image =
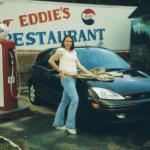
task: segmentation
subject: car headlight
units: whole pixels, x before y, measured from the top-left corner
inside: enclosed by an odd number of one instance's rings
[[[124,99],[124,97],[117,93],[113,91],[107,89],[95,87],[92,87],[92,88],[88,90],[89,96],[94,98],[95,99],[99,98],[102,99],[117,100]]]

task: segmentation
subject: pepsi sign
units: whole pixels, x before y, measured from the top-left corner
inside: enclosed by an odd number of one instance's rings
[[[82,20],[86,25],[90,25],[94,24],[95,20],[95,14],[94,10],[90,9],[86,9],[82,12],[81,16]]]

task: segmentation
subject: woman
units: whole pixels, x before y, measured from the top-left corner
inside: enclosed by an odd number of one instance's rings
[[[49,61],[48,61],[51,66],[58,71],[60,75],[61,83],[64,89],[62,99],[57,110],[54,121],[53,125],[56,129],[65,130],[71,134],[76,134],[76,125],[75,125],[77,106],[78,108],[78,103],[79,99],[78,94],[76,89],[76,85],[77,69],[78,68],[85,73],[89,73],[92,74],[83,66],[82,66],[77,56],[76,52],[74,48],[74,44],[73,40],[71,36],[68,35],[64,37],[61,47],[57,49],[54,55],[50,57]],[[65,110],[68,105],[69,105],[67,117],[66,122],[64,120],[64,116]],[[56,63],[57,60],[59,60],[59,67]]]

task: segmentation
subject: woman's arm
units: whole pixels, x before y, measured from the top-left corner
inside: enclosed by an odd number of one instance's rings
[[[88,70],[80,63],[79,59],[77,59],[76,62],[77,66],[81,71],[85,73],[90,74],[92,75],[93,73]]]
[[[48,62],[53,68],[59,72],[60,72],[59,67],[56,63],[57,59],[58,61],[61,55],[60,53],[56,51],[54,54],[55,55],[53,55],[49,58]]]
[[[60,73],[60,77],[62,81],[65,77],[65,74],[63,70],[60,70],[58,65],[57,65],[55,61],[58,61],[61,56],[61,53],[56,51],[54,54],[55,55],[53,55],[49,58],[48,63],[56,70]]]

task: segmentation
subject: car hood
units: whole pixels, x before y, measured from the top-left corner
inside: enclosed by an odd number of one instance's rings
[[[93,87],[99,87],[108,89],[114,91],[123,95],[129,94],[140,93],[146,92],[150,92],[150,78],[148,77],[143,76],[141,75],[137,75],[130,73],[128,74],[124,74],[124,76],[122,77],[114,77],[116,78],[112,81],[106,82],[107,81],[91,80],[86,80],[86,81],[88,85],[88,86]]]

